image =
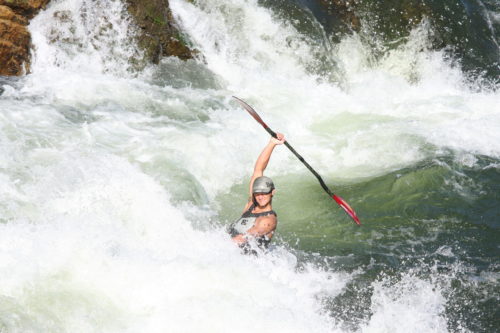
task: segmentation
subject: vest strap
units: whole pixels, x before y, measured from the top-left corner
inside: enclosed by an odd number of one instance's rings
[[[277,216],[276,212],[273,210],[257,213],[252,213],[252,211],[255,207],[255,204],[252,204],[249,209],[245,212],[243,214],[241,217],[260,217],[264,216],[271,215]]]

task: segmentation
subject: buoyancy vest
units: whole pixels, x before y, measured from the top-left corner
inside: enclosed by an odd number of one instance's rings
[[[255,222],[258,217],[273,215],[277,217],[277,214],[272,210],[267,211],[258,213],[254,213],[251,211],[255,208],[255,204],[252,204],[248,210],[244,212],[240,218],[236,221],[229,225],[228,232],[232,238],[240,234],[244,234],[251,228],[255,225]],[[267,248],[270,242],[270,238],[265,235],[255,238],[258,245],[261,247]]]

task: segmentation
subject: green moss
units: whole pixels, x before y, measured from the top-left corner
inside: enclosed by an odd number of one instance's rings
[[[162,26],[168,25],[167,24],[167,22],[162,16],[154,15],[154,12],[150,11],[148,11],[147,16],[149,18],[156,24]]]
[[[190,45],[189,41],[185,38],[183,34],[182,35],[179,31],[175,31],[174,34],[175,35],[174,38],[175,38],[183,45],[187,47],[191,46]]]
[[[141,28],[139,32],[138,41],[139,46],[145,51],[145,58],[153,63],[157,63],[162,56],[176,56],[182,59],[187,59],[192,58],[192,52],[188,46],[188,39],[180,32],[176,28],[169,8],[165,6],[167,1],[159,0],[125,0],[129,5],[128,9],[138,24]]]

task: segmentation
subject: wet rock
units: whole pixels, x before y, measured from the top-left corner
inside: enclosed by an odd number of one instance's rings
[[[128,10],[134,19],[139,31],[138,44],[144,51],[147,59],[154,63],[158,63],[161,57],[168,56],[175,56],[183,60],[192,59],[197,52],[192,50],[189,46],[187,40],[182,34],[176,25],[169,7],[168,0],[125,0],[128,5]]]
[[[18,24],[27,25],[29,21],[28,20],[28,19],[20,15],[15,13],[10,7],[4,5],[0,5],[0,19],[11,21]]]
[[[30,19],[36,15],[40,9],[44,8],[50,0],[0,0],[0,5],[9,6],[12,10],[28,19]]]
[[[0,75],[9,76],[15,76],[25,74],[29,69],[29,65],[31,38],[26,26],[28,20],[17,14],[10,8],[6,6],[0,5]]]
[[[359,31],[361,27],[361,23],[359,17],[356,15],[355,10],[357,5],[357,1],[353,0],[319,0],[319,4],[325,8],[330,15],[338,17],[351,29],[355,31]]]
[[[144,51],[146,62],[158,63],[162,56],[175,56],[184,60],[193,58],[197,53],[190,48],[187,41],[175,24],[169,5],[168,0],[124,0],[128,6],[128,10],[138,28],[138,44]],[[0,75],[7,76],[19,76],[29,72],[31,41],[30,32],[26,29],[30,19],[46,6],[49,0],[0,0]]]
[[[422,22],[423,18],[433,15],[429,9],[424,0],[368,0],[361,3],[359,7],[360,12],[365,13],[365,21],[373,30],[383,34],[384,38],[389,41],[402,37],[407,36],[412,29]]]
[[[31,40],[31,36],[27,28],[30,19],[49,2],[47,0],[0,0],[0,75],[7,76],[18,76],[29,72]]]

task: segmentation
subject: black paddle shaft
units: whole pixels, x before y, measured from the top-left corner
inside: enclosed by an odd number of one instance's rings
[[[360,221],[355,212],[349,205],[346,201],[331,192],[324,182],[320,175],[307,163],[301,155],[297,153],[293,147],[285,140],[284,144],[315,176],[326,193],[334,199],[354,221],[356,224],[361,225]],[[252,107],[242,100],[234,96],[233,96],[240,104],[255,120],[261,124],[264,128],[272,137],[277,138],[277,134],[272,130],[266,124]]]
[[[329,188],[327,187],[322,178],[307,162],[288,142],[289,141],[285,141],[284,144],[305,166],[309,169],[318,180],[322,188],[331,196],[333,196],[333,194]],[[265,129],[272,137],[277,138],[277,134],[271,129],[266,125],[267,126],[264,126]]]

